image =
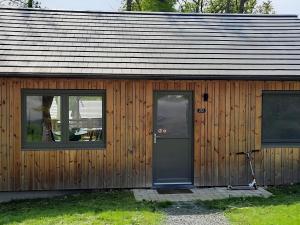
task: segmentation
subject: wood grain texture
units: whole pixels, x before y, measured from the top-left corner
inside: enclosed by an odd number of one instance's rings
[[[300,147],[286,148],[261,148],[262,90],[300,90],[300,82],[270,81],[218,81],[128,80],[35,79],[0,78],[0,191],[41,190],[70,189],[118,188],[152,187],[152,158],[153,90],[188,90],[194,92],[194,185],[199,186],[225,186],[229,184],[245,184],[249,179],[249,167],[242,156],[235,156],[236,152],[249,149],[260,149],[260,153],[255,153],[255,160],[254,164],[259,185],[274,185],[300,182]],[[102,149],[62,150],[21,151],[21,88],[34,89],[106,89],[107,102],[106,113],[106,147]],[[197,113],[197,108],[205,108],[207,113]],[[209,97],[208,101],[203,100],[203,93],[208,93]]]

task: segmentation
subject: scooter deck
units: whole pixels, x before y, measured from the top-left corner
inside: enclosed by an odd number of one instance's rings
[[[227,188],[230,190],[257,190],[253,187],[245,186],[231,186]]]

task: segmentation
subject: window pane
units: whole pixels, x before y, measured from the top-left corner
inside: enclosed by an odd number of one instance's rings
[[[168,137],[180,137],[178,138],[188,137],[188,119],[189,113],[188,109],[189,103],[188,97],[184,95],[166,94],[158,98],[157,105],[157,131],[156,131],[159,136]]]
[[[26,137],[26,141],[30,143],[53,142],[57,142],[61,141],[61,126],[60,107],[61,101],[59,96],[26,96],[26,116],[27,120],[26,129],[27,133]]]
[[[103,134],[102,127],[103,122],[102,111],[102,107],[103,101],[102,96],[69,96],[69,141],[98,141],[103,140]]]
[[[300,95],[295,93],[287,94],[273,93],[264,94],[263,101],[263,140],[266,142],[275,142],[294,143],[300,141]]]

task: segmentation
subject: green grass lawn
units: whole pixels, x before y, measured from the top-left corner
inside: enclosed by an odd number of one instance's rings
[[[225,215],[233,225],[239,225],[300,225],[300,185],[295,185],[293,186],[286,186],[274,188],[269,188],[268,190],[273,193],[273,196],[267,199],[261,198],[239,198],[206,202],[204,204],[210,208],[217,209],[224,211]]]
[[[52,225],[61,224],[65,225],[70,224],[95,224],[99,225],[103,224],[107,225],[112,224],[116,225],[137,224],[147,225],[156,224],[164,224],[165,214],[162,209],[172,205],[168,202],[157,203],[147,202],[136,202],[131,192],[127,191],[114,191],[112,192],[96,192],[73,195],[49,199],[27,200],[18,201],[0,204],[0,225],[22,224],[27,225]],[[274,195],[268,199],[260,198],[236,198],[232,199],[203,202],[197,202],[196,204],[204,205],[210,208],[224,211],[227,218],[235,225],[295,225],[300,225],[300,185],[289,186],[269,189]]]
[[[103,192],[87,193],[64,197],[60,197],[51,199],[27,200],[0,204],[0,224],[23,224],[38,225],[75,224],[98,224],[96,225],[107,224],[121,225],[130,224],[161,224],[164,218],[164,214],[159,210],[160,204],[141,202],[139,203],[134,200],[132,193],[128,192],[123,192],[116,191],[112,192]]]

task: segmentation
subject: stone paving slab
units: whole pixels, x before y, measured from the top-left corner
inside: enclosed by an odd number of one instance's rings
[[[177,194],[160,194],[154,189],[134,189],[132,190],[137,201],[144,201],[142,200],[151,201],[156,201],[161,202],[163,201],[180,202],[200,200],[202,201],[213,200],[223,199],[237,197],[262,197],[267,198],[271,196],[272,194],[266,190],[260,187],[258,190],[229,190],[224,187],[216,187],[214,188],[195,188],[191,189],[193,193]]]

